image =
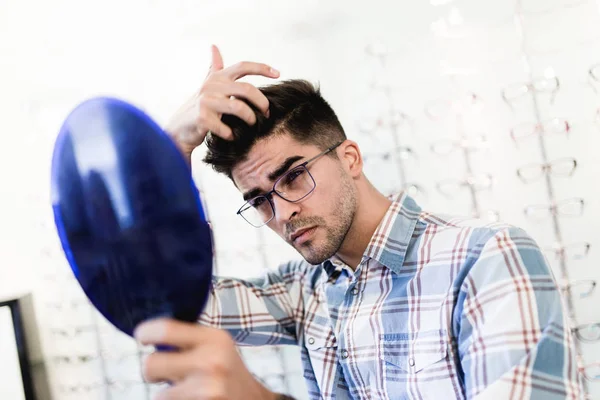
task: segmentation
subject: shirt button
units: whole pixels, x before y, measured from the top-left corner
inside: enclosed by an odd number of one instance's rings
[[[311,345],[315,343],[315,339],[312,337],[311,336],[308,340],[308,343]]]
[[[348,357],[348,352],[347,350],[343,350],[341,354],[343,359],[349,358]]]
[[[411,367],[413,367],[415,365],[415,361],[414,358],[409,358],[408,362]]]

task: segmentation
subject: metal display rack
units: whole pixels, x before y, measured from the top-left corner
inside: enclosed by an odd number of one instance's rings
[[[561,217],[579,217],[584,214],[585,200],[580,197],[563,198],[556,195],[554,178],[569,177],[575,173],[578,163],[574,157],[566,157],[550,160],[547,139],[551,135],[561,135],[566,139],[571,133],[571,125],[569,121],[558,117],[547,119],[543,116],[542,107],[543,99],[549,95],[549,104],[553,103],[560,89],[560,79],[555,76],[538,77],[534,73],[524,31],[525,26],[522,2],[518,2],[515,21],[517,31],[520,35],[523,62],[528,82],[508,86],[502,92],[502,98],[510,109],[514,110],[513,101],[524,97],[529,98],[533,113],[532,123],[520,123],[511,130],[510,135],[515,144],[532,137],[537,139],[537,145],[540,162],[536,164],[527,164],[519,167],[516,171],[517,176],[526,184],[539,179],[543,180],[547,204],[526,205],[523,210],[526,217],[535,220],[550,218],[555,245],[547,248],[557,262],[560,285],[567,310],[579,362],[578,367],[583,373],[584,392],[589,393],[589,382],[600,377],[589,371],[600,366],[597,362],[585,366],[582,357],[582,342],[597,342],[600,338],[600,323],[577,325],[577,312],[574,300],[577,291],[581,297],[588,297],[594,290],[597,283],[593,280],[571,280],[569,264],[573,258],[586,258],[591,246],[589,243],[566,243],[561,224]]]
[[[479,112],[483,106],[483,100],[475,93],[470,92],[456,99],[449,99],[435,100],[426,104],[425,109],[425,114],[430,120],[438,122],[443,116],[449,116],[455,120],[456,126],[456,139],[439,140],[431,144],[431,151],[438,156],[446,156],[455,151],[461,151],[465,169],[465,176],[459,179],[449,179],[436,182],[436,190],[448,199],[463,189],[468,191],[471,203],[471,217],[476,218],[486,217],[494,222],[500,220],[499,212],[495,210],[482,210],[481,202],[478,197],[479,192],[493,189],[494,178],[488,173],[475,173],[472,164],[472,153],[483,150],[488,148],[486,135],[470,135],[465,126],[467,115],[473,111]]]
[[[407,168],[407,160],[418,161],[418,155],[414,148],[403,144],[402,131],[406,129],[414,130],[412,119],[394,103],[391,86],[386,83],[378,83],[374,82],[369,86],[373,92],[383,95],[385,103],[380,105],[384,110],[373,120],[361,120],[358,124],[357,130],[364,136],[373,138],[376,132],[380,131],[385,133],[391,141],[391,147],[383,144],[384,151],[370,152],[363,153],[363,160],[367,166],[374,160],[388,162],[392,165],[398,175],[399,184],[395,184],[393,190],[384,190],[385,195],[392,196],[401,191],[405,191],[412,196],[426,196],[426,192],[423,186],[418,183],[408,179]],[[377,61],[382,69],[385,69],[389,55],[385,47],[380,44],[373,43],[364,49],[368,57]]]

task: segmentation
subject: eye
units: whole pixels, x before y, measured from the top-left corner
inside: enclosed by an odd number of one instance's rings
[[[297,178],[303,174],[305,170],[303,169],[305,168],[297,168],[297,169],[290,171],[285,177],[285,183],[288,184],[292,182]]]
[[[266,198],[263,196],[259,197],[257,197],[249,201],[249,203],[252,207],[256,208],[258,207],[266,201]]]

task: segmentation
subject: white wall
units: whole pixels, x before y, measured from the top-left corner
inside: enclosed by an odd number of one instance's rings
[[[81,306],[69,312],[49,308],[48,302],[65,295],[52,278],[57,270],[68,273],[53,231],[48,197],[49,161],[55,135],[66,113],[84,98],[101,94],[115,95],[137,104],[162,123],[200,85],[210,63],[210,43],[219,44],[227,64],[243,60],[265,61],[282,71],[282,78],[305,78],[321,84],[322,91],[338,113],[351,138],[357,140],[367,154],[382,152],[394,143],[394,136],[384,129],[368,134],[362,130],[378,118],[388,119],[390,106],[408,116],[395,138],[416,152],[418,160],[405,160],[400,171],[395,156],[388,161],[392,175],[373,174],[380,165],[370,161],[367,170],[376,185],[386,191],[403,183],[402,174],[424,188],[428,196],[419,198],[424,209],[465,215],[474,209],[467,191],[448,199],[435,191],[436,181],[466,176],[466,159],[459,152],[445,158],[432,155],[430,144],[441,139],[485,134],[490,148],[469,158],[473,172],[493,175],[494,189],[476,195],[481,210],[497,209],[502,219],[526,228],[545,248],[556,240],[549,220],[534,223],[523,216],[524,205],[549,202],[544,180],[524,185],[514,173],[520,165],[543,161],[537,138],[522,142],[518,147],[510,140],[509,129],[516,124],[537,121],[530,95],[512,109],[501,99],[502,88],[537,77],[557,75],[561,84],[552,103],[546,95],[537,97],[541,121],[557,117],[569,119],[572,135],[544,139],[548,158],[575,157],[579,165],[573,177],[552,179],[557,200],[581,196],[587,201],[582,217],[559,219],[565,242],[589,241],[592,245],[588,259],[567,264],[570,279],[600,279],[597,231],[600,220],[600,205],[594,187],[600,167],[596,151],[600,142],[600,127],[594,113],[600,103],[600,82],[593,86],[587,75],[590,66],[600,61],[600,13],[594,0],[523,0],[522,28],[518,29],[515,23],[515,0],[348,1],[184,0],[73,1],[3,0],[0,4],[0,115],[4,126],[0,135],[0,171],[3,206],[0,210],[0,294],[22,289],[34,290],[38,300],[46,348],[57,395],[61,385],[96,381],[103,366],[93,362],[75,368],[53,359],[52,355],[87,351],[96,343],[82,333],[75,342],[51,333],[59,325],[85,326],[97,316]],[[229,182],[201,165],[196,153],[195,177],[206,193],[209,212],[216,228],[218,252],[230,254],[218,263],[220,272],[248,277],[296,255],[269,231],[259,236],[234,215],[240,197]],[[245,351],[250,367],[262,376],[288,372],[287,382],[274,378],[271,384],[297,394],[303,384],[296,349],[283,352],[286,361],[278,368],[280,353],[268,349]],[[432,121],[423,110],[436,99],[465,99],[468,92],[475,92],[483,109],[466,108],[461,116]],[[600,322],[596,295],[575,301],[578,323]],[[140,375],[136,357],[104,365],[111,375],[134,379]],[[123,354],[136,350],[131,341],[114,331],[103,338]],[[583,345],[585,362],[600,361],[600,343]],[[113,390],[115,394],[145,399],[146,387],[131,386],[131,392]],[[366,47],[388,49],[379,58],[369,57]],[[267,261],[254,249],[269,242]],[[562,276],[556,263],[552,263],[558,278]],[[74,296],[82,296],[72,281]],[[593,394],[600,397],[598,383]]]

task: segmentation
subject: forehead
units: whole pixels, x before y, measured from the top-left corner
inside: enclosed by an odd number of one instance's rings
[[[310,144],[302,144],[297,141],[287,134],[278,134],[258,141],[253,146],[245,159],[236,164],[232,171],[232,176],[235,184],[239,191],[243,193],[256,188],[261,188],[268,191],[273,182],[267,177],[278,168],[284,161],[290,157],[296,156],[311,157],[318,153],[318,147]],[[298,161],[295,165],[302,161]]]

